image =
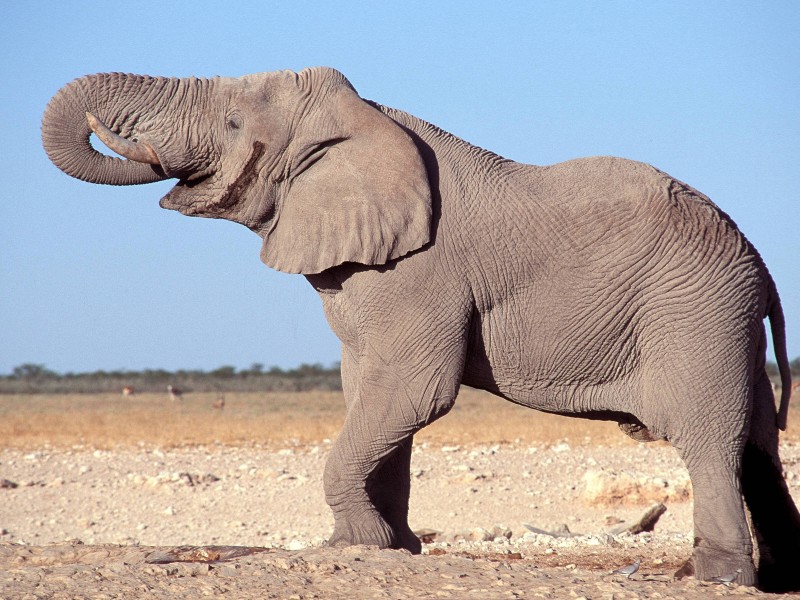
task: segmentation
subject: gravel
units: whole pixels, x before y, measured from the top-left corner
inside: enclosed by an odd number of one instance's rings
[[[691,553],[691,489],[686,471],[672,448],[662,444],[611,447],[555,445],[416,446],[412,462],[411,527],[426,538],[422,557],[377,548],[326,548],[323,542],[333,529],[333,519],[324,501],[321,476],[330,441],[316,445],[290,445],[281,449],[217,446],[164,449],[144,447],[107,451],[81,447],[32,451],[0,450],[0,585],[0,597],[107,597],[147,595],[164,598],[227,593],[236,598],[412,598],[647,597],[700,598],[715,595],[762,595],[750,587],[672,580],[670,575]],[[610,534],[622,524],[635,522],[656,501],[668,506],[653,532]],[[800,445],[786,444],[781,450],[792,494],[800,500]],[[612,570],[641,558],[643,566],[631,579],[610,574]],[[238,557],[230,547],[262,548]],[[562,533],[556,536],[534,533],[531,529]]]

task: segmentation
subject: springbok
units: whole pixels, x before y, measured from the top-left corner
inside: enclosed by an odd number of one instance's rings
[[[122,389],[122,395],[127,397],[128,396],[134,396],[135,394],[135,388],[132,386],[124,386]]]
[[[215,401],[212,406],[215,409],[220,409],[218,410],[224,409],[225,405],[225,399],[224,395],[220,394]]]
[[[171,400],[174,401],[182,399],[183,391],[168,384],[167,389]]]

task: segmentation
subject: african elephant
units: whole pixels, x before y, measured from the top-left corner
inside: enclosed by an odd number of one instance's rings
[[[175,79],[113,73],[87,76],[66,85],[51,100],[44,115],[42,137],[49,158],[66,173],[89,182],[124,186],[177,178],[160,205],[189,215],[228,219],[243,224],[263,238],[261,261],[280,271],[303,274],[320,295],[328,322],[342,343],[342,375],[348,415],[324,469],[324,491],[335,518],[331,545],[368,544],[420,552],[420,543],[407,524],[412,435],[452,409],[461,383],[486,390],[515,403],[547,412],[615,421],[636,439],[668,439],[688,467],[694,490],[695,549],[682,572],[706,579],[741,570],[738,581],[771,589],[800,589],[800,517],[786,486],[778,453],[778,429],[785,429],[790,387],[782,309],[774,282],[758,253],[727,215],[699,192],[649,165],[611,157],[586,158],[548,166],[523,165],[479,148],[406,113],[362,99],[342,74],[328,67],[227,78]],[[784,388],[777,411],[766,372],[765,317],[769,319]],[[89,143],[91,131],[126,160],[100,154]],[[749,509],[760,558],[757,570],[744,505]]]

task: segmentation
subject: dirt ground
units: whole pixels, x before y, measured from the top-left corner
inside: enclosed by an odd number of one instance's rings
[[[467,390],[457,410],[417,438],[412,463],[411,527],[426,540],[422,556],[367,547],[329,548],[323,544],[334,523],[322,496],[322,469],[342,414],[339,395],[270,397],[228,396],[224,410],[213,410],[211,397],[188,395],[180,405],[159,398],[86,397],[65,404],[63,398],[0,398],[0,598],[176,598],[224,595],[233,598],[699,598],[732,595],[770,597],[749,587],[672,579],[671,575],[691,553],[691,489],[687,474],[673,449],[665,444],[639,444],[628,440],[611,425],[540,415]],[[800,503],[800,446],[793,426],[781,449],[788,481],[795,499]],[[668,508],[651,533],[619,532],[659,501]],[[640,559],[640,570],[629,578],[610,572]],[[251,440],[240,440],[236,425],[259,428]]]

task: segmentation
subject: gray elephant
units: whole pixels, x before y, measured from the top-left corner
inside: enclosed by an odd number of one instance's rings
[[[474,146],[411,115],[362,99],[342,74],[326,67],[232,78],[176,79],[104,73],[78,79],[61,89],[46,108],[41,134],[49,158],[67,174],[96,184],[131,185],[173,178],[179,180],[160,205],[187,214],[240,222],[263,238],[262,261],[280,271],[303,274],[321,297],[327,320],[342,343],[342,374],[348,415],[324,470],[324,490],[336,522],[330,545],[367,544],[420,552],[420,543],[407,524],[412,435],[452,409],[461,383],[483,389],[518,404],[552,413],[615,421],[636,439],[668,439],[689,469],[694,491],[695,549],[681,573],[707,579],[741,570],[737,581],[776,590],[800,589],[800,517],[784,481],[778,451],[778,430],[785,428],[790,386],[782,309],[776,288],[760,256],[728,216],[697,191],[650,166],[618,158],[594,157],[543,167],[516,163]],[[783,385],[778,411],[766,371],[765,317],[769,317]],[[89,143],[91,131],[127,161],[97,153]],[[760,559],[756,570],[745,505],[749,510]]]

